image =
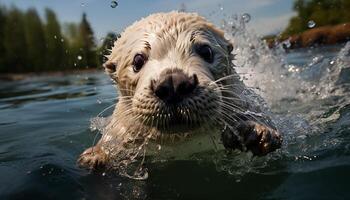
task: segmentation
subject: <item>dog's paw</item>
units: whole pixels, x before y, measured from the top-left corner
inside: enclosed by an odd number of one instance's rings
[[[100,147],[96,146],[94,146],[85,150],[79,157],[77,161],[77,163],[80,167],[84,168],[93,169],[97,169],[105,167],[107,162],[107,156]]]
[[[240,125],[237,129],[243,141],[243,145],[255,155],[259,156],[263,156],[271,152],[272,152],[281,147],[282,143],[282,139],[280,134],[275,130],[265,125],[260,124],[252,121],[248,121]]]

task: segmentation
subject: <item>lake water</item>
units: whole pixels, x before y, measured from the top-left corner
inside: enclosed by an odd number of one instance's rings
[[[222,152],[204,152],[189,159],[165,160],[154,162],[146,162],[150,178],[143,180],[135,180],[124,177],[112,172],[90,172],[76,167],[76,159],[83,150],[92,145],[95,135],[99,133],[90,129],[90,120],[97,116],[102,110],[115,102],[117,94],[108,77],[102,72],[76,74],[59,76],[35,77],[13,82],[0,81],[0,199],[350,199],[350,63],[350,44],[316,48],[295,50],[286,53],[281,50],[268,50],[249,34],[245,32],[236,35],[236,46],[234,51],[237,55],[236,65],[246,84],[254,88],[263,96],[274,113],[273,117],[284,137],[284,143],[281,150],[262,158],[252,158],[249,154],[235,155],[226,155]],[[102,115],[111,115],[112,108]]]

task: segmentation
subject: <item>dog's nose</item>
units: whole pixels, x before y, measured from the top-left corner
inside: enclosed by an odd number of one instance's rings
[[[151,87],[154,92],[155,95],[162,100],[167,103],[170,103],[175,104],[180,102],[185,98],[192,94],[195,89],[198,85],[198,78],[196,74],[194,74],[191,76],[186,75],[185,73],[179,70],[170,72],[164,73],[162,73],[160,78],[158,81],[154,81],[154,79],[151,83]]]

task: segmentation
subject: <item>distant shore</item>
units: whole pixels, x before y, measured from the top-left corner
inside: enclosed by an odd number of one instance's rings
[[[42,72],[38,72],[18,73],[6,73],[0,74],[0,81],[17,81],[32,78],[43,76],[61,76],[77,74],[84,73],[103,72],[102,68],[93,68],[89,69],[80,69],[72,70],[58,71]]]
[[[303,48],[320,45],[330,45],[350,41],[350,22],[348,23],[343,23],[338,25],[330,26],[324,26],[310,29],[299,34],[292,35],[288,37],[278,38],[278,36],[269,37],[264,39],[267,43],[270,48],[272,48],[282,44],[283,47],[287,49]],[[79,69],[59,71],[39,72],[17,73],[0,73],[0,81],[16,81],[30,78],[34,77],[45,76],[61,76],[75,74],[84,73],[101,72],[104,70],[101,68],[90,68],[88,69]]]
[[[292,35],[288,37],[278,38],[279,37],[270,38],[266,38],[267,43],[270,48],[272,48],[280,44],[282,44],[284,48],[291,48],[289,49],[298,48],[302,48],[320,45],[329,45],[333,44],[342,43],[350,40],[350,23],[342,23],[342,24],[331,26],[324,26],[310,29],[299,34]]]

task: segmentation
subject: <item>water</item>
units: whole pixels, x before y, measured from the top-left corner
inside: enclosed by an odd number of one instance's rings
[[[111,1],[111,6],[110,4],[111,8],[116,8],[118,6],[118,2],[116,1]]]
[[[261,94],[273,111],[273,117],[284,137],[283,149],[264,158],[254,158],[249,154],[239,154],[228,155],[214,150],[193,154],[189,159],[146,159],[149,178],[145,180],[133,180],[119,175],[113,172],[91,172],[78,168],[75,163],[78,156],[84,149],[92,145],[95,135],[99,136],[98,129],[104,126],[104,119],[90,123],[102,110],[115,102],[116,93],[109,78],[101,72],[76,74],[60,76],[35,77],[20,81],[10,82],[2,81],[0,88],[0,199],[178,199],[215,199],[345,199],[350,198],[349,186],[350,172],[350,69],[350,44],[345,44],[316,48],[285,51],[281,49],[269,50],[258,40],[254,34],[245,30],[245,24],[239,20],[222,23],[229,36],[234,38],[237,70],[247,85]],[[165,151],[167,146],[157,146],[158,151]],[[113,110],[107,110],[102,117],[108,117]]]
[[[308,24],[307,24],[309,28],[313,28],[317,25],[316,24],[313,20],[308,21]]]

